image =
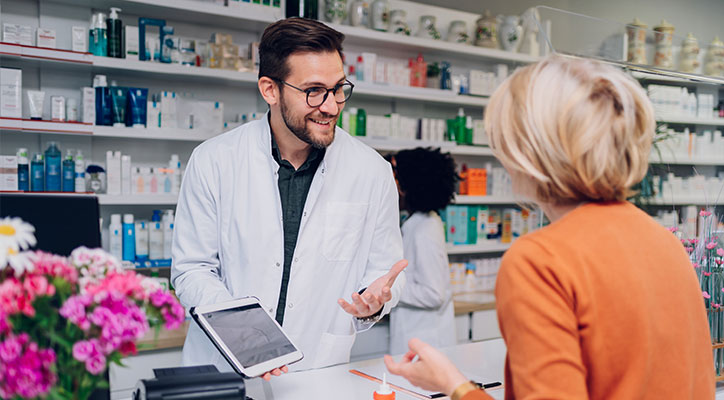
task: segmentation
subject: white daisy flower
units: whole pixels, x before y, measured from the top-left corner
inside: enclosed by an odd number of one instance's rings
[[[13,269],[16,277],[18,277],[25,272],[32,272],[35,268],[33,257],[34,253],[32,252],[24,252],[16,253],[11,248],[7,256],[7,262],[9,266]]]
[[[35,230],[33,226],[16,217],[8,217],[0,219],[0,248],[11,248],[18,252],[21,250],[25,250],[37,243],[34,233]]]

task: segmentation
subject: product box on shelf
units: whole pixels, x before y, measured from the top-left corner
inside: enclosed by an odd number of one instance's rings
[[[125,48],[124,50],[125,54],[125,58],[131,60],[139,60],[139,30],[138,26],[127,25],[124,27],[125,33]]]
[[[0,117],[15,118],[22,118],[22,70],[11,68],[0,68]]]
[[[88,32],[86,27],[82,26],[73,26],[71,30],[72,42],[72,51],[81,52],[88,52]]]
[[[0,156],[0,191],[18,191],[18,156]]]
[[[52,29],[42,28],[38,27],[36,32],[37,34],[37,40],[36,38],[37,47],[50,48],[56,48],[56,32]]]
[[[3,23],[3,41],[7,43],[20,44],[20,45],[31,46],[33,45],[33,31],[31,27],[26,25],[15,24],[7,23]]]

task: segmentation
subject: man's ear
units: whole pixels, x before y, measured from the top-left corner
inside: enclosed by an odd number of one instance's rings
[[[280,101],[280,94],[276,82],[268,77],[264,76],[258,79],[258,84],[259,92],[264,99],[270,106],[278,104]]]

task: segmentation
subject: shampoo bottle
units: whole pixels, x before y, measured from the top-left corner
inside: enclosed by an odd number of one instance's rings
[[[109,248],[111,255],[115,256],[120,261],[123,257],[123,226],[121,222],[121,214],[111,214],[111,222],[109,226]]]
[[[144,261],[148,260],[149,252],[149,240],[148,221],[139,221],[135,223],[135,238],[136,240],[135,257],[137,261]]]
[[[111,11],[109,17],[105,20],[108,40],[108,57],[123,58],[124,54],[123,43],[123,25],[118,16],[118,12],[122,9],[114,7],[110,7]]]
[[[96,56],[107,56],[107,39],[106,22],[105,24],[106,17],[104,13],[100,12],[99,13],[93,14],[89,31],[89,52]]]
[[[74,166],[75,192],[80,193],[86,192],[85,173],[85,166],[81,150],[77,150]]]
[[[26,192],[30,190],[29,167],[28,153],[26,148],[20,148],[17,153],[18,165],[18,190]]]
[[[174,210],[166,210],[162,219],[163,225],[163,259],[172,259],[173,228],[174,229]]]
[[[48,147],[45,152],[45,191],[54,192],[61,192],[61,153],[56,142],[49,142]]]
[[[75,163],[73,159],[72,150],[67,148],[67,154],[65,158],[62,163],[62,192],[75,192]]]
[[[124,214],[123,219],[123,237],[122,246],[123,250],[122,259],[125,261],[129,261],[133,262],[135,259],[136,250],[135,249],[135,233],[134,218],[133,214]]]
[[[30,167],[30,190],[34,192],[40,192],[44,191],[45,186],[44,169],[44,162],[42,154],[35,153],[32,159]]]
[[[161,210],[154,210],[150,226],[149,241],[149,259],[154,260],[159,260],[164,258],[164,228],[161,219]]]

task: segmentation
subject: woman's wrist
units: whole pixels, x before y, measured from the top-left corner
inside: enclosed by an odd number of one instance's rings
[[[461,373],[456,369],[452,376],[448,380],[448,385],[446,389],[446,394],[450,395],[463,384],[471,382]]]
[[[457,386],[452,392],[450,396],[451,400],[460,400],[468,393],[479,389],[480,388],[471,381],[467,380]]]

